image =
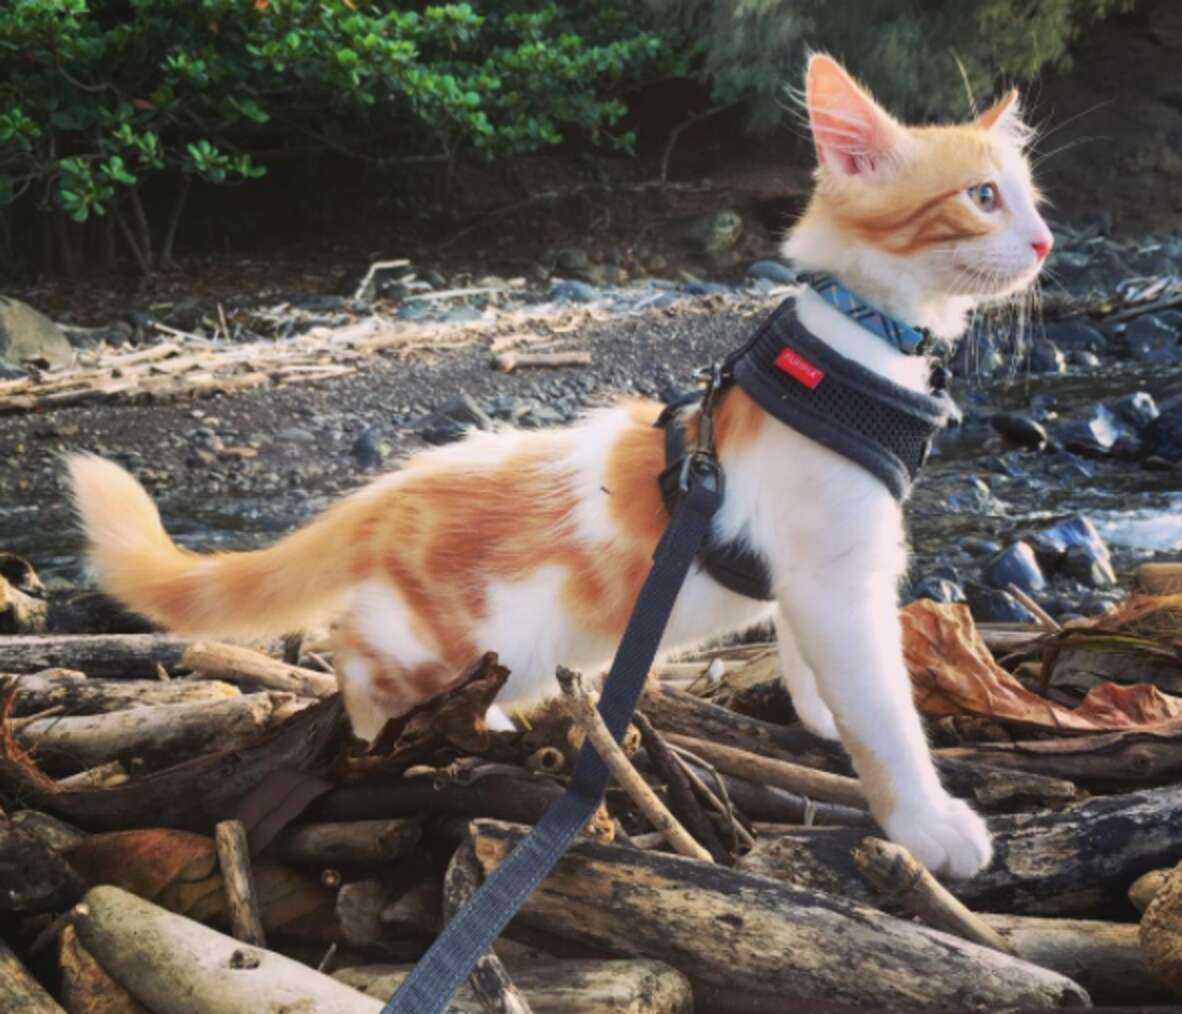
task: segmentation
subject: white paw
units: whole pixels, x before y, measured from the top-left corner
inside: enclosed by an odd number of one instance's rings
[[[793,701],[797,714],[802,723],[808,731],[823,739],[840,742],[840,735],[832,712],[821,700],[813,700],[806,707]]]
[[[946,795],[933,801],[920,804],[902,803],[884,822],[884,827],[891,839],[906,847],[914,857],[934,873],[960,879],[971,877],[989,865],[993,856],[990,835],[982,819],[963,801]]]

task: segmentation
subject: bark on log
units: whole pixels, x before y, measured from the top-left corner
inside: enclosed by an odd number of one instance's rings
[[[1139,874],[1177,861],[1182,855],[1182,785],[1116,796],[1095,798],[1062,811],[999,816],[987,819],[994,841],[994,861],[988,869],[968,880],[948,882],[951,892],[975,910],[1036,915],[1124,920],[1136,915],[1126,896],[1127,887]],[[856,830],[829,829],[791,833],[780,837],[808,854],[811,863],[848,882],[852,852],[865,834]],[[795,874],[791,851],[781,873],[790,880]],[[766,864],[760,872],[774,876],[774,868]]]
[[[754,1000],[784,1010],[785,1001],[819,999],[852,1005],[951,1008],[1015,1006],[1039,1007],[1087,1004],[1087,994],[1069,979],[1027,963],[834,896],[807,891],[712,864],[695,863],[661,853],[587,843],[576,844],[528,900],[518,919],[529,926],[610,950],[666,960],[699,984],[745,993],[752,1010]],[[520,829],[480,820],[472,826],[477,855],[487,872],[495,868],[523,835]]]
[[[297,1010],[304,1014],[379,1014],[383,1004],[306,966],[271,951],[249,946],[182,916],[173,914],[116,887],[92,887],[76,910],[75,929],[82,944],[118,982],[156,1014],[253,1014],[261,1010]]]
[[[52,997],[26,969],[2,938],[0,938],[0,1011],[28,1014],[66,1014]]]
[[[62,820],[36,810],[27,809],[18,811],[12,815],[11,821],[14,826],[35,837],[53,852],[60,854],[80,845],[89,837],[86,833]]]
[[[173,760],[212,752],[240,749],[257,739],[267,728],[274,705],[269,694],[253,694],[215,702],[163,705],[82,717],[49,718],[32,723],[18,733],[17,738],[25,748],[33,750],[46,767],[90,768],[113,760],[141,759],[152,766],[161,766]]]
[[[1146,909],[1139,925],[1139,942],[1149,967],[1155,976],[1169,986],[1178,996],[1182,998],[1182,863],[1172,869]]]
[[[226,900],[232,935],[237,939],[257,947],[266,947],[266,942],[259,907],[247,837],[241,821],[235,819],[217,823],[215,827],[215,844]]]
[[[692,987],[686,977],[664,963],[647,960],[552,959],[514,968],[513,975],[535,1014],[687,1014],[694,1010]],[[341,969],[333,977],[372,996],[387,999],[409,974],[411,966],[373,965]],[[466,985],[451,1000],[448,1014],[484,1014],[486,1009]]]
[[[84,671],[91,677],[133,677],[156,678],[158,665],[170,672],[176,670],[186,642],[177,638],[152,634],[132,634],[128,635],[35,635],[0,638],[0,673],[33,673],[54,667]]]
[[[289,830],[277,839],[274,847],[277,854],[289,862],[326,864],[386,863],[410,853],[420,840],[422,828],[421,818],[410,818],[308,824]]]
[[[238,688],[227,683],[211,681],[124,679],[91,679],[50,672],[21,675],[17,680],[13,716],[19,719],[60,705],[63,715],[74,717],[107,713],[155,705],[212,702],[240,696]]]
[[[152,1014],[109,974],[81,944],[72,925],[67,925],[59,936],[59,963],[61,970],[61,988],[62,998],[70,1014]]]
[[[322,763],[347,731],[347,723],[338,697],[317,704],[239,750],[194,758],[120,786],[99,790],[66,790],[34,773],[14,759],[0,757],[0,785],[34,807],[55,814],[87,830],[115,830],[139,826],[182,828],[206,833],[214,822],[234,815],[243,798],[276,772],[285,769],[304,771]]]
[[[73,904],[85,890],[85,882],[58,853],[32,830],[18,824],[9,818],[0,817],[0,913],[29,914],[58,911]]]
[[[1019,957],[1067,976],[1083,986],[1097,1005],[1156,1004],[1172,1001],[1174,995],[1150,970],[1139,944],[1137,924],[982,913],[979,917],[1007,943]]]
[[[186,647],[179,664],[191,670],[199,679],[222,679],[252,687],[289,692],[298,696],[322,699],[338,692],[337,680],[330,675],[286,663],[254,650],[240,646],[216,642],[196,642]]]

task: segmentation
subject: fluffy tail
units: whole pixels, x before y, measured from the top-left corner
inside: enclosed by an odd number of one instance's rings
[[[251,552],[200,554],[177,547],[165,532],[156,507],[142,486],[120,466],[94,455],[72,455],[66,461],[73,485],[74,502],[89,544],[88,557],[103,590],[155,622],[181,634],[243,638],[272,636],[298,630],[329,612],[346,589],[360,577],[354,567],[357,526],[365,506],[357,496],[343,500],[313,522],[266,549]]]

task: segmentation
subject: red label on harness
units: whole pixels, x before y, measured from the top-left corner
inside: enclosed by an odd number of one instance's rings
[[[811,390],[815,389],[825,377],[825,373],[792,349],[785,347],[774,361],[778,368]]]

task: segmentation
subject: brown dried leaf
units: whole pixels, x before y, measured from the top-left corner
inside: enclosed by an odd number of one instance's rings
[[[66,925],[59,938],[59,960],[61,971],[61,1000],[70,1014],[151,1014],[123,986],[116,981],[78,940],[73,926]]]
[[[969,714],[1065,732],[1096,732],[1152,725],[1182,715],[1182,704],[1145,683],[1123,688],[1107,683],[1093,689],[1078,709],[1064,708],[1030,691],[998,665],[978,633],[966,605],[917,600],[901,610],[905,659],[912,678],[914,700],[921,713],[934,716]]]

